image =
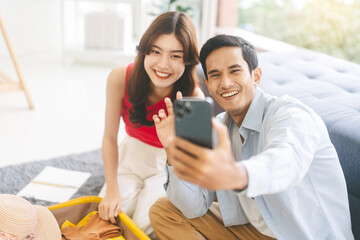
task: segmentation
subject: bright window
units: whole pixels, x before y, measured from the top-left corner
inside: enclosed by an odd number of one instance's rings
[[[360,63],[360,0],[239,0],[239,27],[246,30],[275,39],[302,47],[310,49],[348,60],[353,62]]]

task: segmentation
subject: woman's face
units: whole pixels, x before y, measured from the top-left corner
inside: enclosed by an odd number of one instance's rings
[[[181,77],[185,69],[185,65],[183,59],[184,54],[184,50],[181,43],[177,39],[174,34],[162,34],[154,41],[149,54],[145,56],[144,62],[144,66],[147,73],[151,80],[153,88],[167,89],[171,91],[174,83]]]

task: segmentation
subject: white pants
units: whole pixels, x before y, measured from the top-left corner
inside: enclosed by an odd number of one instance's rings
[[[151,226],[148,214],[149,209],[158,198],[166,195],[163,185],[165,182],[167,177],[164,170],[166,162],[166,154],[164,149],[155,147],[142,142],[135,138],[126,135],[119,147],[118,185],[122,199],[122,211],[128,215],[147,235],[153,235],[153,230]],[[106,183],[98,195],[104,197],[106,190]]]

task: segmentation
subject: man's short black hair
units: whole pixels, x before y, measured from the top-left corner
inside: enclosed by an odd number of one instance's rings
[[[251,43],[244,39],[240,37],[222,34],[208,39],[201,49],[199,59],[201,63],[206,79],[208,79],[207,72],[206,63],[206,59],[211,52],[222,47],[237,47],[241,48],[243,57],[247,63],[249,68],[250,74],[256,67],[257,69],[258,63],[257,54],[254,47]]]

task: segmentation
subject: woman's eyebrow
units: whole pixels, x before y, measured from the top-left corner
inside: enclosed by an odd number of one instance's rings
[[[183,53],[185,51],[181,50],[171,50],[173,51],[169,51],[173,53],[174,52],[178,52]]]
[[[159,49],[162,50],[160,47],[154,44],[151,46]]]
[[[169,52],[173,53],[176,52],[183,53],[184,51],[180,49],[178,50],[172,50]],[[162,48],[154,44],[153,43],[153,47],[160,49],[158,50],[164,50]]]

